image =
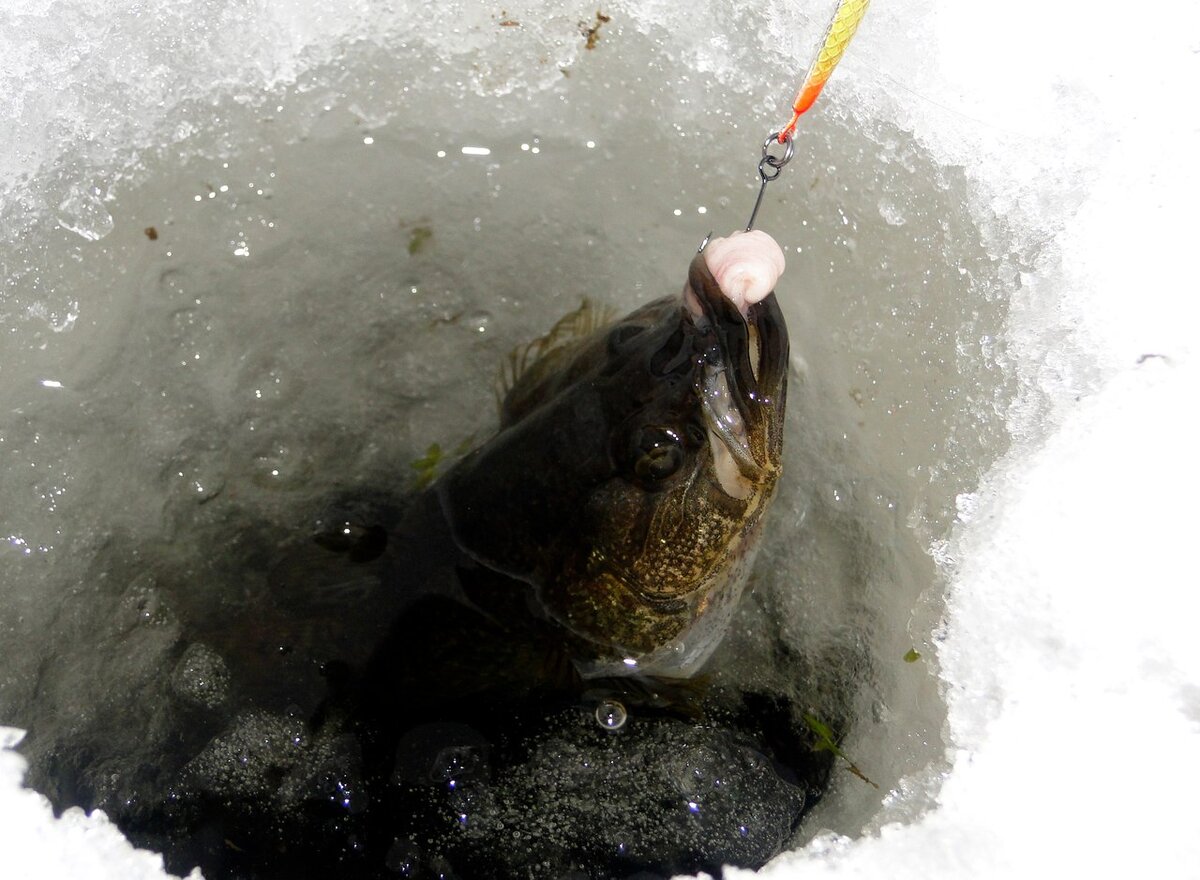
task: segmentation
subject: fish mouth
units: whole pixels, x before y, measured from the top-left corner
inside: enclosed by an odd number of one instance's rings
[[[785,399],[789,344],[785,320],[774,292],[742,310],[721,289],[708,266],[702,249],[692,260],[682,297],[693,324],[701,336],[703,363],[695,385],[710,436],[717,476],[723,490],[734,498],[746,499],[768,474],[777,471],[781,448],[781,425]]]

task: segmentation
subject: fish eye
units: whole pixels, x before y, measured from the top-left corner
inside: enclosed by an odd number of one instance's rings
[[[678,471],[684,462],[683,444],[674,430],[655,426],[642,428],[637,434],[634,445],[634,472],[638,479],[647,482],[661,482]]]

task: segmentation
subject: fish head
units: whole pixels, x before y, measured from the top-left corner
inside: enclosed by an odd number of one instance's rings
[[[774,292],[754,304],[741,306],[723,292],[701,252],[692,261],[683,294],[653,302],[551,358],[546,368],[516,382],[505,403],[500,433],[450,471],[439,485],[444,511],[459,544],[476,562],[532,585],[535,606],[571,634],[577,666],[586,677],[637,672],[663,677],[689,677],[702,665],[723,636],[748,575],[764,512],[780,477],[788,356],[787,329]]]

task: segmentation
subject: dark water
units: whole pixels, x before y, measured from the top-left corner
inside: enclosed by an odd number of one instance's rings
[[[208,877],[376,876],[549,877],[666,876],[735,864],[755,868],[785,847],[825,787],[833,755],[819,745],[792,693],[758,690],[727,675],[672,683],[636,678],[580,681],[561,649],[561,638],[524,608],[525,599],[464,565],[438,516],[432,493],[390,497],[375,491],[322,507],[310,521],[320,544],[303,534],[272,540],[274,528],[228,503],[222,516],[191,524],[192,554],[211,541],[238,536],[201,569],[178,561],[180,547],[112,537],[91,573],[103,594],[126,567],[137,564],[143,576],[111,596],[111,618],[100,621],[66,607],[48,636],[59,645],[71,644],[73,630],[101,628],[127,651],[90,659],[111,666],[92,673],[128,685],[72,720],[52,711],[30,719],[31,782],[58,804],[104,808],[136,844],[165,852],[168,869],[183,874],[199,863]],[[405,580],[432,583],[449,568],[481,606],[433,595],[411,603],[396,596],[394,571],[382,570],[381,543],[401,541]],[[44,671],[40,687],[51,692],[78,658],[58,655]],[[132,656],[155,651],[159,662],[133,674]],[[223,602],[201,593],[204,583],[223,585]],[[390,539],[374,525],[399,519]]]
[[[762,677],[719,663],[696,681],[670,685],[636,678],[580,682],[556,635],[528,614],[523,594],[494,589],[464,562],[422,485],[494,428],[491,380],[505,352],[553,322],[561,301],[583,290],[623,307],[643,294],[602,274],[566,281],[552,274],[522,303],[494,268],[517,257],[476,253],[477,223],[458,209],[423,217],[405,210],[408,181],[375,203],[365,198],[392,162],[358,172],[363,195],[316,246],[303,234],[267,247],[262,259],[214,258],[213,248],[257,246],[243,211],[269,239],[274,222],[329,220],[331,195],[300,180],[299,168],[351,149],[355,140],[295,147],[318,156],[246,170],[255,179],[298,180],[267,200],[254,189],[215,211],[163,179],[136,199],[158,226],[113,243],[94,271],[139,265],[128,311],[114,313],[115,351],[99,353],[66,394],[33,408],[43,425],[60,404],[67,467],[79,468],[73,449],[113,450],[93,479],[92,509],[109,511],[71,535],[86,569],[54,578],[63,599],[39,611],[37,648],[16,660],[30,673],[4,682],[5,720],[29,728],[30,782],[58,806],[102,807],[137,844],[161,851],[175,873],[200,864],[208,877],[363,876],[627,876],[757,866],[787,846],[827,782],[833,754],[820,750],[803,716],[814,708],[775,623],[753,637],[782,675]],[[850,729],[844,692],[818,710],[839,732]],[[401,543],[402,572],[381,569],[380,537]],[[411,605],[390,588],[400,575],[432,595]],[[439,588],[448,579],[473,591],[474,611]],[[785,584],[764,577],[754,589],[767,595]],[[462,252],[478,265],[453,264],[446,254]],[[572,237],[563,249],[591,247]],[[340,254],[326,264],[312,252]],[[76,405],[94,416],[78,423]]]

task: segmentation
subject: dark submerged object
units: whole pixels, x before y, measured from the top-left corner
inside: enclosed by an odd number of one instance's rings
[[[830,755],[817,755],[796,709],[770,696],[708,688],[693,678],[721,640],[748,575],[763,515],[779,476],[788,354],[786,328],[774,293],[742,314],[721,292],[699,253],[692,262],[684,295],[660,299],[601,329],[587,305],[516,357],[498,433],[413,499],[367,498],[333,508],[312,541],[292,549],[272,568],[266,600],[195,625],[187,638],[214,648],[227,665],[233,692],[218,710],[178,698],[176,754],[121,798],[95,782],[91,756],[54,759],[45,773],[58,779],[60,801],[104,806],[137,843],[165,851],[169,868],[182,873],[199,863],[208,877],[324,877],[606,877],[758,866],[782,848],[827,777]],[[620,702],[630,719],[614,733],[595,719],[601,700]]]
[[[438,498],[457,545],[479,566],[532,586],[537,606],[573,635],[572,658],[593,661],[586,672],[628,672],[631,659],[643,674],[684,678],[695,672],[719,642],[747,577],[761,519],[779,477],[788,356],[786,328],[775,295],[752,307],[746,319],[721,292],[699,253],[691,264],[685,296],[657,300],[588,339],[546,351],[521,375],[503,403],[500,433],[453,468],[438,485]]]

